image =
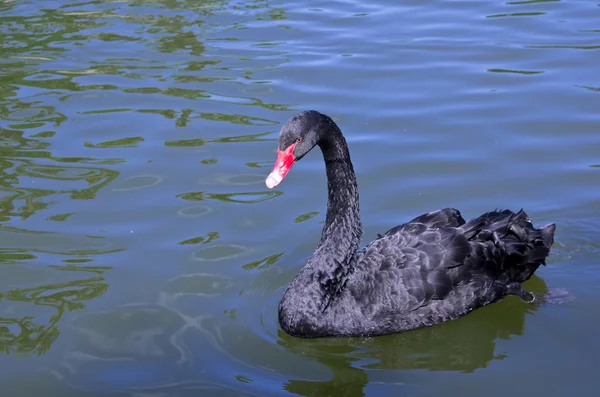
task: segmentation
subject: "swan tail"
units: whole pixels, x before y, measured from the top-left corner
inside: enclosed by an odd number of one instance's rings
[[[547,257],[554,242],[555,224],[549,224],[538,229],[534,227],[526,213],[522,209],[516,213],[508,210],[490,212],[466,223],[463,227],[466,236],[470,241],[482,243],[489,247],[493,256],[497,258],[497,262],[500,263],[502,272],[507,276],[507,281],[523,282],[530,278],[540,265],[544,265]]]

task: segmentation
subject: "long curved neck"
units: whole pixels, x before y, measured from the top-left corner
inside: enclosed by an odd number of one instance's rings
[[[313,255],[311,262],[316,261],[320,264],[330,263],[332,266],[347,265],[358,248],[361,240],[363,231],[360,219],[358,185],[346,142],[339,128],[332,122],[325,121],[329,127],[326,135],[322,137],[319,143],[325,161],[328,186],[328,198],[326,219],[319,244]]]
[[[320,125],[321,136],[318,144],[322,151],[326,167],[328,186],[328,198],[326,219],[318,246],[289,288],[295,289],[299,288],[305,290],[310,282],[314,282],[315,292],[320,296],[321,310],[325,310],[333,298],[343,287],[348,276],[353,270],[353,264],[352,259],[356,252],[362,239],[363,229],[360,221],[358,185],[346,142],[340,130],[330,118],[324,118]]]

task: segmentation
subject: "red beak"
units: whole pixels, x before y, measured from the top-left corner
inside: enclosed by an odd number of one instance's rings
[[[293,151],[296,144],[296,142],[283,151],[278,149],[276,161],[274,167],[272,171],[266,179],[265,183],[268,188],[271,189],[280,184],[291,168],[294,163]]]

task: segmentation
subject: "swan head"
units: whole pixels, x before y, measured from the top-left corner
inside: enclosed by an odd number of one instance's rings
[[[319,143],[320,137],[320,124],[328,117],[314,110],[308,110],[297,114],[288,119],[282,128],[279,137],[279,143],[277,153],[277,157],[272,171],[267,178],[265,182],[267,187],[271,189],[280,184],[296,161],[298,161],[314,148]]]

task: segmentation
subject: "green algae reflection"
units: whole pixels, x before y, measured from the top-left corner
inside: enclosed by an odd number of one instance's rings
[[[79,280],[40,286],[31,288],[13,289],[0,294],[0,300],[5,304],[12,302],[28,303],[41,307],[51,308],[53,312],[45,323],[42,316],[38,317],[29,315],[9,317],[11,316],[0,317],[0,351],[6,354],[33,355],[41,355],[48,351],[53,342],[57,339],[60,333],[58,323],[65,312],[83,309],[86,302],[102,295],[108,290],[108,285],[103,277],[97,276]]]

